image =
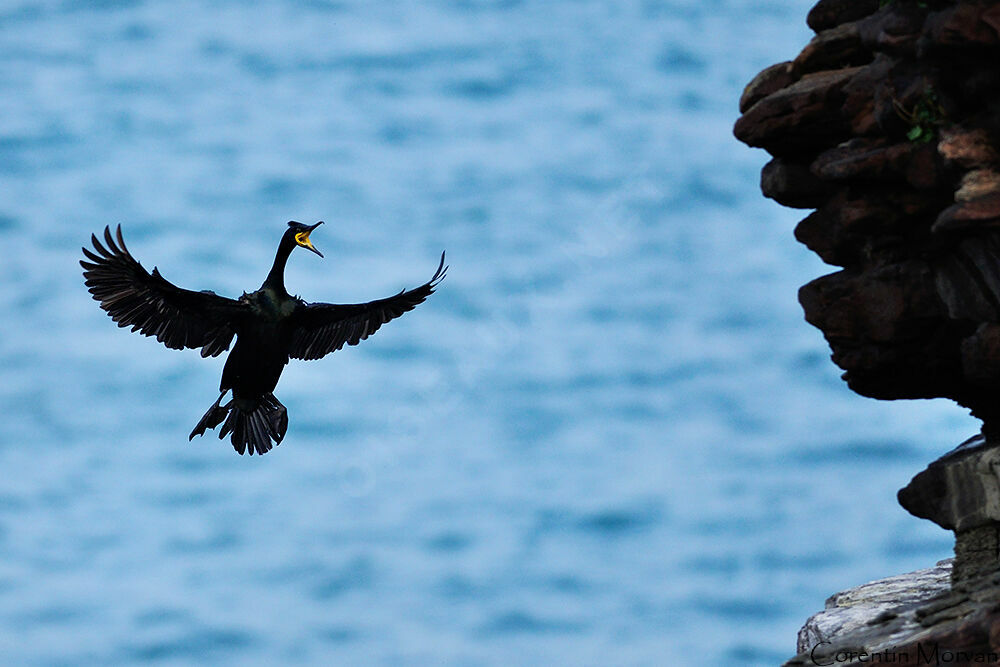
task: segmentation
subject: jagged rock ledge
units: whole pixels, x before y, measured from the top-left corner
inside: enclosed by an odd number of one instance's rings
[[[950,591],[952,563],[951,559],[937,563],[935,567],[868,583],[832,596],[826,601],[825,609],[809,618],[798,634],[797,649],[798,655],[825,656],[837,645],[866,646],[857,640],[872,628],[894,618],[902,619],[896,634],[897,638],[920,631],[921,627],[915,616],[916,609]],[[880,631],[877,640],[882,641],[892,640]],[[875,649],[879,644],[873,644],[869,649]]]
[[[786,667],[798,667],[806,665],[856,665],[877,663],[923,665],[940,665],[999,664],[1000,658],[1000,574],[993,574],[951,586],[951,561],[943,561],[931,568],[870,583],[830,597],[825,610],[813,616],[799,632],[796,657],[784,663]]]
[[[898,500],[905,509],[915,516],[933,521],[943,528],[954,531],[956,536],[955,557],[952,579],[955,583],[1000,571],[1000,447],[981,435],[971,438],[929,465],[926,470],[916,475],[907,486],[899,491]]]

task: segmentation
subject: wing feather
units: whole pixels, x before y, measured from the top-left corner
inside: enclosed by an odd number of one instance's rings
[[[244,303],[208,292],[197,292],[180,288],[167,281],[156,268],[150,274],[131,255],[124,242],[119,225],[113,238],[110,227],[104,229],[104,245],[95,234],[91,238],[94,250],[82,249],[87,261],[80,260],[86,285],[93,296],[118,325],[154,337],[170,349],[201,348],[202,357],[217,356],[229,348],[240,322],[247,316],[248,308]]]
[[[323,303],[305,304],[293,313],[291,322],[293,329],[289,355],[294,358],[306,360],[318,359],[347,345],[356,345],[373,334],[384,324],[415,308],[431,294],[444,277],[448,267],[444,265],[445,256],[442,252],[441,260],[435,273],[428,282],[412,290],[404,290],[391,297],[360,304],[331,304]]]

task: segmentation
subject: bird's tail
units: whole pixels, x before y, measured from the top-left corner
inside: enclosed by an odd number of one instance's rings
[[[255,453],[262,455],[281,442],[287,429],[288,422],[286,408],[269,392],[258,400],[239,399],[235,398],[224,405],[220,405],[222,396],[211,406],[190,434],[189,441],[196,435],[203,435],[207,429],[213,429],[223,423],[219,435],[220,440],[231,433],[231,441],[236,451],[242,455],[248,451],[251,456]]]

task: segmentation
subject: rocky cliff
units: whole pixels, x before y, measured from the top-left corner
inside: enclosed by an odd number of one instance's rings
[[[837,270],[802,287],[799,296],[808,321],[822,330],[850,387],[863,395],[884,399],[947,397],[957,401],[983,420],[988,436],[1000,425],[1000,3],[893,0],[820,0],[807,17],[816,35],[795,59],[766,68],[745,88],[734,133],[741,141],[769,152],[774,157],[762,170],[761,186],[765,195],[788,207],[816,209],[797,224],[796,237]]]
[[[796,226],[795,237],[838,270],[802,286],[799,295],[807,320],[822,331],[850,389],[880,399],[948,397],[967,407],[984,422],[982,433],[932,464],[899,493],[900,502],[912,513],[956,532],[956,558],[946,567],[903,576],[832,598],[831,608],[810,620],[800,637],[800,654],[789,665],[920,661],[932,654],[938,664],[1000,663],[1000,0],[820,0],[806,18],[816,35],[793,60],[767,67],[745,87],[734,132],[740,140],[773,156],[761,172],[763,194],[791,208],[815,209]],[[951,581],[942,593],[943,576]]]

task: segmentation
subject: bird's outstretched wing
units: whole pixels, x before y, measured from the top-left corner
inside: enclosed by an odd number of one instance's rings
[[[314,360],[340,349],[346,344],[355,345],[374,333],[385,323],[413,309],[427,298],[444,277],[448,267],[444,265],[445,254],[442,253],[440,264],[432,278],[420,287],[407,291],[403,291],[391,297],[360,304],[332,304],[322,303],[306,304],[292,312],[289,323],[293,329],[289,355],[294,358],[305,360]]]
[[[131,326],[133,331],[152,336],[172,349],[201,348],[202,357],[217,356],[228,348],[236,331],[235,327],[248,312],[248,307],[240,302],[208,292],[197,292],[179,288],[163,278],[155,267],[150,275],[130,254],[124,243],[119,225],[114,239],[108,226],[104,231],[105,248],[94,234],[91,239],[96,253],[83,247],[83,253],[89,261],[81,261],[85,282],[95,299],[120,327]]]

